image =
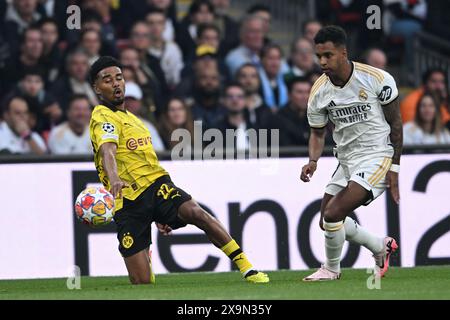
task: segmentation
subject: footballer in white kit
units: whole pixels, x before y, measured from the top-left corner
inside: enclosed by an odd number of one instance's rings
[[[336,144],[333,152],[339,161],[338,167],[326,189],[326,193],[335,195],[347,186],[349,180],[355,181],[369,191],[374,199],[381,195],[385,189],[384,178],[391,165],[394,152],[390,137],[390,126],[385,119],[382,107],[399,97],[395,81],[390,74],[382,70],[363,64],[351,61],[352,73],[349,81],[341,88],[333,85],[326,74],[322,75],[313,86],[308,103],[308,118],[310,126],[314,128],[322,128],[326,126],[329,119],[334,125],[333,138]]]
[[[338,26],[328,26],[321,29],[315,37],[316,53],[324,74],[314,83],[309,97],[307,114],[311,130],[309,145],[309,163],[302,168],[301,181],[308,182],[315,171],[324,146],[325,128],[330,120],[334,126],[333,137],[336,144],[334,152],[339,164],[325,189],[324,197],[322,201],[320,226],[325,232],[326,261],[318,271],[303,279],[305,281],[316,281],[335,280],[340,278],[340,257],[345,240],[352,241],[364,246],[372,252],[375,259],[376,276],[384,276],[388,268],[390,255],[399,247],[392,237],[376,237],[360,226],[348,215],[361,205],[366,205],[380,196],[388,186],[394,201],[399,202],[398,181],[399,164],[402,147],[402,125],[398,102],[398,92],[394,78],[389,73],[362,63],[350,61],[347,56],[345,31]]]

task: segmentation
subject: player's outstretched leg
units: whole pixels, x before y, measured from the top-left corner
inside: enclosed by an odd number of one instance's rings
[[[130,282],[133,284],[155,284],[155,276],[152,269],[151,255],[148,248],[146,248],[133,255],[129,257],[124,258],[125,263],[128,271]]]
[[[398,248],[396,240],[391,237],[387,237],[381,238],[374,235],[362,227],[354,220],[350,217],[346,217],[344,226],[346,234],[346,240],[357,243],[365,247],[372,252],[375,260],[375,274],[382,278],[388,270],[390,257]]]
[[[383,249],[378,253],[373,255],[373,256],[375,260],[375,274],[379,277],[384,277],[387,271],[388,271],[390,258],[393,253],[398,249],[398,245],[395,239],[391,237],[385,237],[383,240]]]
[[[221,223],[215,218],[204,210],[193,200],[189,200],[181,205],[178,210],[178,215],[180,219],[186,223],[194,225],[204,231],[212,243],[223,251],[236,265],[239,269],[245,280],[254,283],[265,283],[269,282],[269,278],[267,274],[255,270],[243,251],[241,249],[234,239],[233,240]]]
[[[359,244],[359,245],[363,246],[372,252],[375,262],[375,274],[381,277],[388,271],[390,257],[398,248],[398,243],[391,237],[379,237],[371,233],[366,228],[362,227],[353,219],[349,216],[347,216],[344,221],[345,235],[347,241]],[[324,230],[323,225],[323,212],[328,203],[333,197],[332,195],[325,193],[323,199],[321,207],[321,217],[319,223],[321,229]]]
[[[323,225],[325,236],[326,262],[318,271],[303,279],[305,281],[320,281],[335,280],[339,279],[341,275],[340,270],[340,262],[342,249],[346,236],[344,225],[344,220],[348,214],[357,208],[368,200],[370,196],[368,191],[358,184],[352,181],[350,181],[347,187],[342,190],[335,197],[326,197],[327,204],[324,206],[323,214],[324,220]]]

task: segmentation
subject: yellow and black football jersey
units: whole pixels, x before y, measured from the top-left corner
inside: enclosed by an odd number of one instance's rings
[[[168,174],[161,166],[152,145],[151,136],[149,131],[142,121],[130,112],[117,109],[114,110],[103,105],[98,105],[94,108],[90,122],[90,136],[94,151],[94,161],[100,180],[107,189],[110,190],[110,182],[103,168],[101,156],[99,150],[102,144],[107,142],[111,142],[117,145],[116,161],[118,174],[121,180],[127,183],[130,186],[122,190],[123,197],[132,200],[136,199],[140,194],[158,178]],[[116,210],[122,209],[123,204],[123,199],[116,199]]]

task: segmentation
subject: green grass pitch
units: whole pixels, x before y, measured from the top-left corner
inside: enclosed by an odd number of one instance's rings
[[[0,300],[9,299],[81,299],[98,300],[121,299],[154,299],[177,300],[202,300],[206,299],[223,300],[245,299],[272,300],[285,299],[289,300],[308,299],[450,299],[450,266],[432,267],[400,268],[391,268],[386,277],[381,280],[381,289],[367,289],[367,280],[370,275],[363,269],[344,269],[342,278],[338,281],[314,283],[305,283],[300,280],[312,271],[280,271],[268,272],[271,279],[270,284],[251,284],[243,281],[238,272],[215,273],[192,273],[156,275],[156,285],[147,285],[135,286],[129,285],[127,277],[81,277],[81,290],[68,290],[64,279],[0,280]]]

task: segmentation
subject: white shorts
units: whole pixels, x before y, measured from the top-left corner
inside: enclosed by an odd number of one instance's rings
[[[326,193],[334,196],[339,192],[346,187],[349,181],[354,181],[370,192],[372,197],[363,205],[367,205],[382,194],[386,190],[385,178],[386,174],[390,168],[393,160],[389,157],[381,156],[364,159],[361,159],[357,162],[350,162],[346,164],[339,163],[339,164],[325,190]]]

